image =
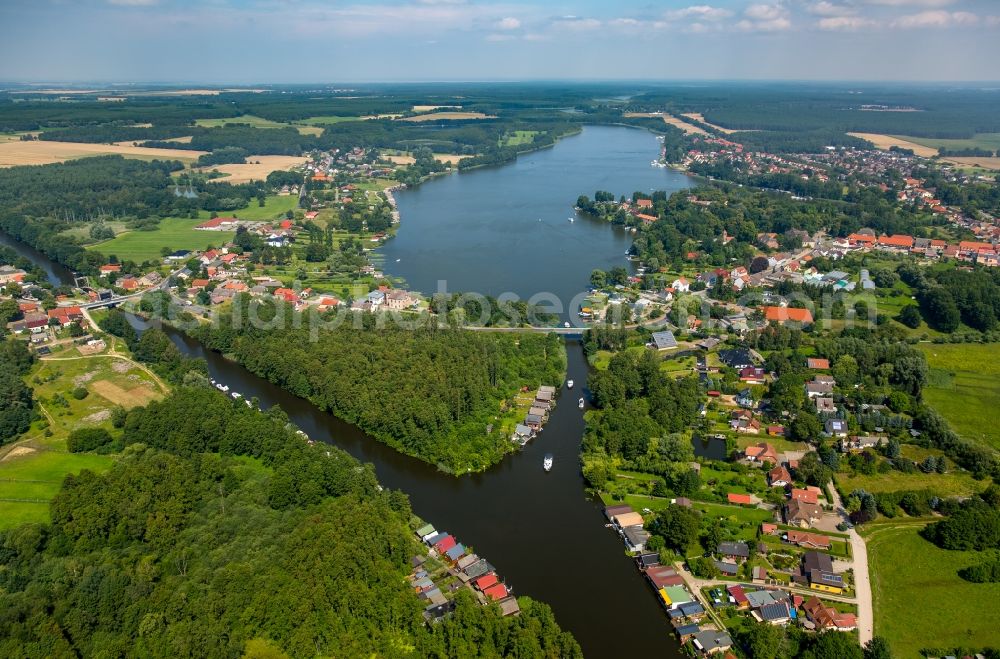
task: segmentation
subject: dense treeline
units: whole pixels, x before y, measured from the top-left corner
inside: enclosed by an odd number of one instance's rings
[[[466,593],[459,593],[455,614],[437,625],[424,625],[421,603],[404,580],[418,546],[409,530],[410,506],[404,494],[380,490],[372,470],[336,448],[308,445],[293,433],[279,409],[263,413],[235,403],[209,389],[181,389],[170,398],[129,412],[123,432],[126,451],[109,473],[69,476],[52,504],[52,526],[23,526],[0,534],[0,655],[11,657],[141,655],[151,657],[239,656],[342,657],[371,656],[581,656],[574,638],[559,629],[549,607],[522,597],[520,617],[503,618],[496,606],[481,607]]]
[[[915,289],[923,317],[931,327],[943,332],[954,332],[963,323],[982,332],[988,332],[996,328],[1000,317],[1000,273],[988,268],[978,268],[970,270],[961,270],[953,268],[923,269],[912,263],[903,263],[898,268],[898,274],[903,281]]]
[[[100,125],[132,125],[150,123],[157,125],[187,125],[199,118],[216,118],[234,116],[238,113],[218,97],[207,102],[204,97],[173,97],[168,99],[132,98],[125,102],[114,103],[100,102],[92,99],[70,102],[54,102],[48,96],[45,100],[13,100],[9,98],[0,98],[0,132],[17,131],[31,131],[47,128]]]
[[[995,110],[1000,100],[1000,91],[975,89],[938,91],[876,88],[867,86],[860,95],[858,90],[828,86],[794,86],[778,84],[753,85],[660,90],[638,95],[630,101],[630,108],[665,107],[675,112],[701,112],[708,122],[736,130],[773,131],[804,134],[811,131],[866,132],[958,139],[969,138],[977,133],[1000,132],[1000,119]]]
[[[453,472],[481,469],[499,460],[512,447],[509,439],[491,427],[504,401],[509,400],[520,387],[560,383],[565,367],[564,347],[556,335],[510,334],[425,328],[409,330],[369,315],[359,315],[326,329],[316,317],[304,318],[279,302],[261,302],[242,296],[235,301],[232,314],[224,314],[216,330],[205,325],[192,331],[210,349],[229,354],[248,369],[348,421],[395,448]],[[261,322],[246,322],[256,316]]]
[[[32,389],[25,384],[23,378],[34,362],[34,357],[28,349],[26,342],[19,340],[7,340],[0,343],[0,445],[7,443],[28,429],[35,413]]]
[[[600,487],[613,475],[612,464],[621,464],[626,468],[662,475],[673,493],[686,494],[697,488],[697,477],[693,482],[689,463],[693,458],[692,444],[682,433],[695,420],[701,399],[697,378],[674,379],[660,369],[660,360],[653,351],[644,351],[639,355],[629,352],[618,352],[612,356],[607,370],[594,371],[588,382],[597,411],[590,415],[582,448],[585,463],[584,474],[591,486]]]

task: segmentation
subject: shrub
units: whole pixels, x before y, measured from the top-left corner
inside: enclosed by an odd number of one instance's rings
[[[76,387],[72,392],[72,396],[77,400],[83,400],[88,396],[88,392],[86,388],[81,386],[82,387]]]
[[[67,447],[70,452],[83,452],[96,450],[105,446],[111,443],[113,439],[109,432],[103,428],[81,428],[71,432],[67,438]]]

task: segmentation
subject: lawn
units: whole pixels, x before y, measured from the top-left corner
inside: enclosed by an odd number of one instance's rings
[[[113,255],[120,260],[132,260],[138,263],[149,261],[160,261],[163,248],[168,248],[172,251],[180,249],[195,250],[203,250],[210,246],[218,246],[230,241],[235,236],[235,232],[196,230],[195,226],[205,221],[208,217],[201,219],[171,218],[163,218],[155,231],[134,231],[121,234],[110,240],[87,247],[108,256]],[[251,212],[257,209],[253,206],[245,210]]]
[[[265,198],[265,205],[261,208],[256,200],[251,200],[251,202],[246,208],[235,211],[231,214],[241,219],[254,220],[270,220],[274,219],[290,210],[296,209],[298,205],[298,197],[294,195],[278,196],[274,194]],[[220,215],[225,215],[225,213],[220,213]]]
[[[317,116],[306,118],[297,123],[313,126],[320,126],[351,121],[359,121],[363,119],[362,117],[350,116],[341,116],[330,115],[326,116]]]
[[[944,417],[961,436],[1000,449],[1000,428],[982,420],[993,418],[1000,406],[1000,344],[919,344],[925,354],[931,370],[928,386],[924,390],[924,396],[927,402]]]
[[[975,552],[953,552],[940,549],[917,535],[924,523],[912,521],[908,523],[882,522],[867,525],[861,530],[867,541],[875,614],[875,633],[889,639],[895,657],[918,657],[922,648],[977,647],[1000,645],[1000,628],[991,612],[1000,598],[1000,583],[986,584],[971,584],[957,576],[958,569],[978,563],[981,559]]]

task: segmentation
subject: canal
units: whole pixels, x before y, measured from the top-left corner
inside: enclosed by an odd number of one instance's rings
[[[657,597],[625,554],[622,540],[605,526],[601,503],[587,498],[579,467],[579,446],[586,424],[575,399],[586,393],[588,367],[579,341],[567,341],[568,377],[576,382],[573,391],[562,390],[560,400],[542,434],[522,451],[483,473],[456,478],[381,444],[350,425],[258,377],[178,331],[163,328],[184,354],[205,359],[212,377],[249,397],[256,397],[264,409],[278,404],[295,424],[311,437],[340,447],[363,462],[372,463],[382,484],[408,493],[415,512],[441,530],[447,530],[491,562],[517,595],[529,595],[551,605],[561,626],[574,634],[588,657],[609,657],[640,653],[682,657]],[[464,260],[467,275],[440,255],[423,267],[440,266],[452,281],[462,281],[462,290],[477,289],[492,294],[509,290],[529,297],[537,275],[560,297],[587,283],[591,268],[620,265],[630,239],[610,226],[577,220],[587,241],[578,244],[573,237],[545,239],[557,254],[574,252],[573,257],[553,256],[555,265],[544,269],[550,276],[539,275],[539,265],[516,255],[486,268],[486,258]],[[587,142],[593,150],[614,137],[630,140],[637,178],[590,180],[552,190],[565,222],[576,194],[602,189],[627,194],[673,178],[649,166],[657,145],[650,134],[626,129],[587,128],[582,135],[502,168],[449,177],[428,185],[505,175],[527,159],[528,172],[559,178],[571,171],[569,161],[554,160],[567,170],[557,173],[537,163],[558,155],[563,147],[600,137],[599,142]],[[0,235],[0,240],[43,267],[53,283],[71,282],[71,273],[36,251]],[[400,251],[391,240],[386,254],[395,249],[401,264],[421,259],[419,246]],[[541,460],[546,452],[554,455],[553,471],[544,473]],[[613,243],[613,251],[590,242],[595,235]],[[410,220],[404,196],[400,201],[404,228]],[[490,243],[512,240],[507,231],[499,231]],[[496,244],[488,252],[491,258],[500,258],[505,251]],[[535,268],[536,276],[521,277],[520,267]],[[518,197],[522,191],[509,187],[504,195]],[[558,274],[561,267],[572,267],[572,276]],[[140,318],[132,318],[138,329],[148,327]],[[422,281],[415,270],[406,270],[414,281]],[[431,233],[442,230],[426,224],[422,230]],[[469,254],[487,247],[465,246]],[[478,215],[476,222],[494,221]],[[493,231],[480,226],[479,235]]]

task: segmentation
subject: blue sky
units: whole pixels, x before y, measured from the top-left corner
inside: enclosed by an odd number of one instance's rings
[[[1000,0],[645,0],[540,2],[453,0],[0,0],[0,80],[17,81],[176,81],[212,83],[550,79],[751,79],[948,81],[996,80],[1000,45]]]

